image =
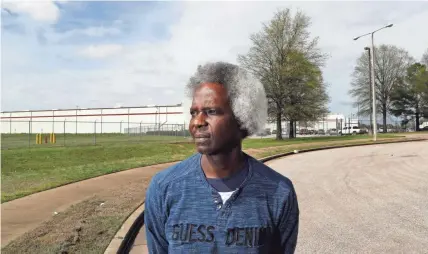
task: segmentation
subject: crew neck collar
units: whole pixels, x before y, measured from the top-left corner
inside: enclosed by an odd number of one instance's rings
[[[212,193],[218,193],[218,191],[214,188],[211,185],[208,181],[203,170],[201,161],[202,157],[202,153],[198,153],[196,158],[197,164],[198,177],[204,186],[210,189]],[[243,151],[244,158],[246,161],[247,166],[248,170],[247,176],[238,189],[242,189],[248,182],[251,178],[253,173],[253,168],[252,161],[249,156],[245,153]]]

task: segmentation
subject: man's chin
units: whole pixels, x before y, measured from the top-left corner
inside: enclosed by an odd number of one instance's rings
[[[198,146],[197,144],[196,148],[197,152],[198,152],[205,155],[209,155],[213,153],[213,149],[209,148],[211,147],[205,146]]]

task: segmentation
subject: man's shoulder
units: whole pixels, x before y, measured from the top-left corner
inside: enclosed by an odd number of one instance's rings
[[[200,154],[194,154],[186,159],[175,164],[155,174],[156,175],[152,178],[152,182],[156,183],[156,185],[160,187],[164,187],[172,182],[182,179],[187,177],[198,169],[200,164]]]
[[[256,159],[251,157],[250,160],[252,161],[253,173],[257,181],[264,185],[269,186],[277,187],[276,190],[280,190],[281,192],[286,191],[294,191],[294,187],[292,181],[287,177],[281,174],[265,164],[260,161]]]

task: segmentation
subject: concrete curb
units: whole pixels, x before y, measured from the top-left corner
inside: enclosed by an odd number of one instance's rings
[[[127,220],[115,236],[104,254],[123,254],[128,253],[131,249],[135,239],[139,231],[144,224],[144,204],[137,208]],[[383,144],[400,143],[409,142],[424,141],[428,140],[428,139],[424,138],[408,138],[410,139],[397,140],[393,140],[379,141],[371,143],[357,144],[352,144],[332,146],[328,146],[310,149],[306,149],[298,151],[298,153],[292,152],[283,153],[258,159],[264,163],[268,161],[292,155],[300,153],[305,153],[323,150],[342,148],[352,147],[359,146],[376,145]]]
[[[140,223],[144,224],[144,209],[145,205],[143,201],[143,204],[138,207],[126,220],[114,237],[105,251],[104,254],[128,253],[132,247],[136,234],[133,240],[132,237],[131,233],[133,233],[132,228],[137,229],[137,233],[141,227]]]

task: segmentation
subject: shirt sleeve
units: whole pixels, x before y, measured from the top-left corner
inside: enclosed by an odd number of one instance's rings
[[[146,237],[147,245],[149,253],[154,254],[154,253],[159,254],[168,253],[168,243],[165,232],[166,213],[163,202],[164,198],[158,188],[157,183],[154,178],[153,178],[147,190],[146,195],[144,216],[144,220],[146,231]]]
[[[279,243],[280,248],[279,253],[289,254],[294,253],[297,243],[299,224],[299,210],[296,192],[295,193],[294,187],[292,187],[285,202],[282,215],[280,219],[279,228],[279,235],[280,245]]]

